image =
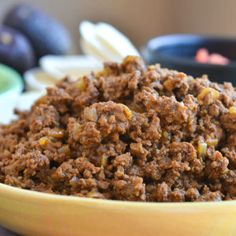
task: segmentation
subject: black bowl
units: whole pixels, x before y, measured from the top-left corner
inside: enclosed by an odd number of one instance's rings
[[[231,38],[207,36],[191,35],[180,34],[176,35],[169,35],[157,37],[150,40],[147,44],[143,51],[143,55],[144,59],[148,64],[152,64],[159,63],[163,67],[180,71],[196,77],[206,74],[208,75],[210,80],[218,82],[225,82],[223,81],[231,82],[236,86],[236,39]],[[230,63],[226,65],[206,64],[196,62],[194,58],[198,49],[205,48],[211,53],[218,53],[224,56],[230,60]]]

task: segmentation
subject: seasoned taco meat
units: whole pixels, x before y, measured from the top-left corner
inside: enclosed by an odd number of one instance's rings
[[[113,63],[106,63],[103,70],[98,73],[92,73],[75,81],[67,78],[59,82],[56,87],[48,88],[45,96],[40,98],[28,112],[17,112],[20,118],[6,126],[0,126],[0,182],[9,185],[21,188],[43,192],[94,198],[133,201],[163,202],[206,201],[216,201],[236,199],[236,95],[235,88],[229,83],[219,84],[211,82],[206,76],[199,78],[194,78],[183,73],[162,68],[158,65],[146,66],[140,58],[128,56],[121,64]]]

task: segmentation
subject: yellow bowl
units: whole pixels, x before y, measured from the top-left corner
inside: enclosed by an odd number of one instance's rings
[[[174,236],[217,236],[236,235],[236,227],[235,223],[236,215],[236,201],[215,202],[193,203],[152,203],[130,202],[90,199],[41,193],[27,190],[23,190],[2,184],[0,184],[0,225],[4,226],[16,232],[26,235],[59,236],[71,236],[73,235],[90,236],[94,235],[111,236],[125,235],[130,236]]]

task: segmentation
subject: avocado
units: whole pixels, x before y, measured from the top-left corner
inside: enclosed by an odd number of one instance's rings
[[[19,32],[6,26],[0,26],[0,63],[5,64],[15,69],[19,72],[22,73],[27,70],[31,68],[35,65],[35,58],[33,50],[31,45],[27,38]]]
[[[21,32],[29,39],[36,53],[37,58],[41,57],[48,54],[52,54],[59,55],[66,54],[70,51],[71,45],[71,39],[69,34],[63,25],[53,18],[48,15],[42,10],[37,7],[31,5],[26,3],[20,3],[13,6],[4,17],[3,22],[6,25],[12,27]]]

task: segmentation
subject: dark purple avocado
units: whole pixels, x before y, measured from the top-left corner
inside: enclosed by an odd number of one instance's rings
[[[0,26],[0,63],[5,64],[15,69],[19,72],[22,73],[27,70],[31,68],[35,65],[35,58],[33,50],[31,45],[27,38],[19,32],[9,27],[5,26]]]
[[[4,21],[3,19],[4,24],[14,28],[18,30],[24,34],[30,41],[35,51],[38,58],[39,58],[45,55],[52,54],[59,55],[66,54],[70,51],[71,45],[71,40],[70,36],[65,27],[53,18],[49,16],[42,10],[36,7],[26,3],[17,4],[12,8],[9,11],[5,16]]]

